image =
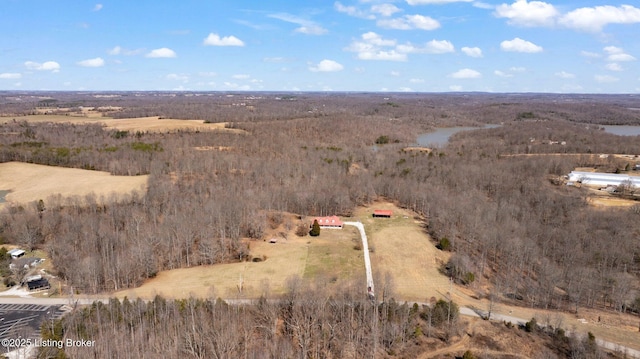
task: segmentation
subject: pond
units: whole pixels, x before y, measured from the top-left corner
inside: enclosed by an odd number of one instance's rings
[[[640,135],[640,126],[634,125],[603,125],[605,132],[621,136],[636,136]]]
[[[482,127],[456,127],[438,128],[433,132],[423,134],[418,136],[417,140],[418,146],[433,147],[440,147],[446,145],[450,137],[458,132],[474,130],[490,128],[497,128],[501,125],[489,124]]]
[[[6,190],[0,190],[0,203],[4,203],[6,202],[5,197],[10,191]]]

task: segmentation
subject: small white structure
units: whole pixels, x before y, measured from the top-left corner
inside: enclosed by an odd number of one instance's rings
[[[630,184],[636,187],[640,187],[640,176],[631,176],[624,174],[601,173],[593,172],[572,171],[568,176],[568,180],[571,181],[581,183],[585,185],[604,186],[618,186],[622,184]]]
[[[17,249],[17,248],[9,251],[6,253],[10,254],[13,259],[19,258],[23,256],[25,253],[25,251],[21,249]]]

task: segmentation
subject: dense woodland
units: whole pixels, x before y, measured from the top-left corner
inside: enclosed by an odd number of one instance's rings
[[[640,154],[639,138],[609,135],[599,128],[600,124],[640,124],[639,97],[627,96],[575,96],[467,94],[451,95],[345,94],[232,94],[110,94],[111,98],[85,94],[57,93],[28,96],[14,93],[3,95],[0,110],[5,116],[0,127],[0,161],[19,161],[100,170],[127,175],[150,174],[149,192],[103,206],[96,198],[68,200],[55,197],[44,199],[44,209],[36,203],[7,209],[0,218],[0,233],[3,241],[48,250],[57,271],[77,292],[95,293],[135,286],[164,269],[243,260],[248,252],[243,238],[262,239],[270,213],[288,212],[300,215],[348,215],[356,207],[384,197],[425,217],[425,228],[437,243],[445,242],[454,255],[446,270],[462,284],[492,283],[492,293],[517,298],[522,305],[573,310],[583,306],[637,311],[638,281],[640,274],[640,208],[600,210],[588,205],[585,191],[552,183],[578,166],[595,166],[608,171],[624,169],[628,162],[589,155],[600,153]],[[123,109],[106,110],[105,116],[156,116],[204,119],[211,122],[224,122],[243,133],[218,132],[132,133],[104,129],[96,125],[29,124],[19,118],[45,106],[61,114],[81,106],[111,106]],[[457,134],[448,145],[428,153],[402,150],[415,143],[417,135],[439,126],[503,124],[499,127]],[[581,156],[509,156],[509,154],[574,153]],[[205,145],[225,150],[197,150]],[[382,136],[387,144],[375,144]],[[548,143],[563,140],[565,145]]]

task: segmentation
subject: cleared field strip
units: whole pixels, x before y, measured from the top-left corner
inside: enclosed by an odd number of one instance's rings
[[[373,272],[382,277],[390,273],[392,280],[392,288],[394,297],[403,300],[411,300],[425,302],[431,297],[444,298],[449,290],[449,279],[439,271],[442,265],[448,261],[450,254],[437,249],[422,227],[422,222],[414,219],[415,214],[382,201],[367,208],[357,209],[355,217],[361,221],[367,229]],[[393,210],[393,218],[372,218],[373,209]],[[378,293],[383,284],[378,282]]]
[[[148,175],[140,176],[113,176],[107,172],[58,167],[17,162],[0,163],[0,190],[7,190],[11,191],[5,196],[6,203],[27,203],[32,201],[45,200],[50,196],[59,194],[63,197],[84,196],[94,193],[98,200],[103,196],[108,199],[112,194],[119,195],[129,194],[133,191],[146,191],[148,179]],[[5,204],[0,203],[0,209]]]
[[[28,115],[30,116],[10,117],[6,117],[0,118],[0,120],[5,122],[14,120],[41,123],[46,122],[80,124],[100,124],[105,126],[106,128],[124,131],[159,132],[167,132],[180,130],[203,131],[224,131],[240,133],[245,132],[237,129],[225,129],[226,123],[206,123],[202,120],[192,120],[166,119],[155,116],[147,117],[118,119],[103,117],[70,116],[58,115]]]

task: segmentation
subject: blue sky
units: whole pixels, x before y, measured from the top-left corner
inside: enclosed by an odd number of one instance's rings
[[[435,0],[246,1],[183,0],[179,1],[67,0],[0,0],[0,90],[97,90],[280,91],[405,91],[428,92],[471,91],[505,92],[640,93],[640,8],[636,1],[594,0],[513,1]]]

